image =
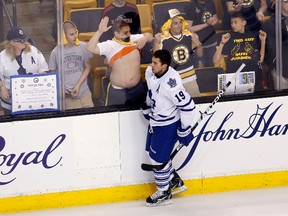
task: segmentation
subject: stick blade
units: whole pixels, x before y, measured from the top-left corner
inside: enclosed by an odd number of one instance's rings
[[[141,169],[145,171],[153,171],[153,165],[149,164],[142,163],[141,165]]]
[[[166,163],[157,165],[147,164],[144,163],[142,164],[141,165],[142,170],[146,171],[161,170],[168,164]]]

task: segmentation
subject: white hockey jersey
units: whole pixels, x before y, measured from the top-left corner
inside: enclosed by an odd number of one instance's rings
[[[172,124],[180,119],[182,128],[186,128],[192,125],[192,121],[194,117],[195,113],[195,105],[193,100],[188,93],[184,89],[180,75],[171,66],[169,69],[164,75],[158,78],[152,71],[152,67],[150,65],[146,70],[145,76],[147,83],[148,87],[148,91],[146,101],[147,105],[151,107],[151,112],[149,113],[150,121],[150,126],[162,126]]]

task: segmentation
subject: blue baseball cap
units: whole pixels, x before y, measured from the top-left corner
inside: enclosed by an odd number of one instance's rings
[[[27,41],[29,38],[29,36],[25,34],[23,30],[21,28],[17,27],[12,27],[8,32],[7,36],[7,40],[13,40],[23,42]]]

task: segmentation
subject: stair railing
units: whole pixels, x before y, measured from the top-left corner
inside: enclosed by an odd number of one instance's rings
[[[12,9],[12,19],[7,6],[7,0],[1,0],[0,7],[0,33],[0,41],[3,41],[4,39],[4,28],[3,13],[3,9],[5,13],[9,23],[10,27],[17,26],[17,15],[16,4],[15,0],[9,0],[11,1]]]

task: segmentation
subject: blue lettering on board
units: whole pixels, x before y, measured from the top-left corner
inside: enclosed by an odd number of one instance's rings
[[[56,161],[52,161],[51,162],[50,157],[58,148],[63,142],[65,140],[66,136],[65,134],[61,134],[53,140],[46,150],[42,151],[23,152],[18,155],[12,153],[10,154],[3,154],[2,151],[4,150],[6,143],[5,139],[1,136],[0,137],[0,177],[3,176],[7,176],[13,173],[14,170],[18,167],[22,165],[22,166],[26,166],[34,164],[34,165],[41,164],[45,169],[49,169],[53,168],[59,164],[62,159],[62,156],[58,159]],[[10,180],[2,181],[0,178],[0,185],[4,185],[8,184],[12,182],[17,178],[15,177],[11,177]]]
[[[283,104],[280,105],[273,110],[272,105],[274,104],[272,103],[267,106],[262,108],[258,104],[257,107],[256,112],[251,115],[248,119],[248,125],[246,129],[235,128],[233,129],[226,126],[229,121],[236,121],[232,118],[235,112],[231,111],[220,121],[218,127],[213,121],[213,126],[217,128],[213,131],[207,130],[207,126],[213,117],[216,111],[207,114],[208,118],[202,125],[198,134],[193,133],[195,137],[194,138],[192,147],[188,155],[182,164],[177,170],[182,169],[189,161],[192,157],[196,148],[201,141],[206,142],[226,140],[250,139],[256,136],[262,137],[267,136],[275,136],[286,135],[288,130],[288,124],[280,125],[282,124],[276,124],[274,120],[276,115],[282,106]]]

